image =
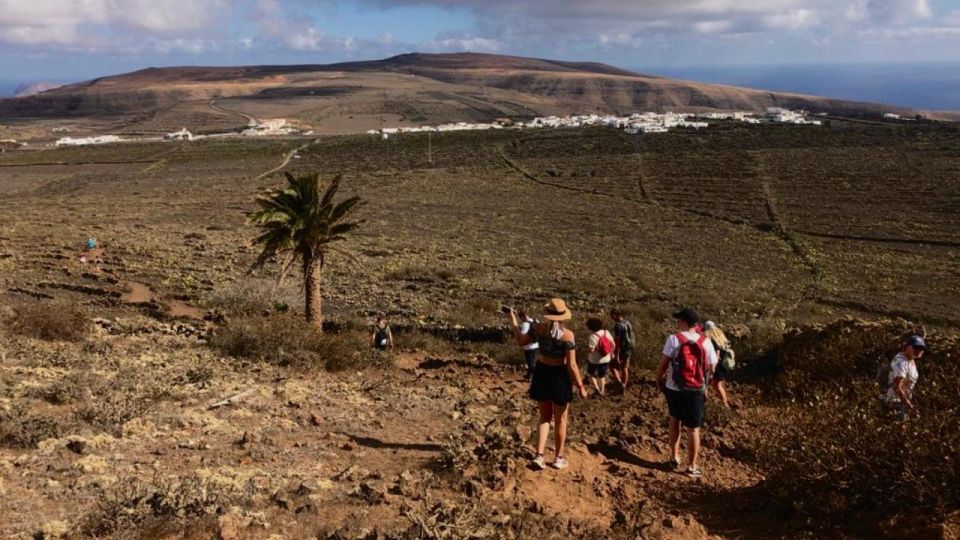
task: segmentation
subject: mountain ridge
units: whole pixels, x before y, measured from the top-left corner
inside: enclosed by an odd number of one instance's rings
[[[184,103],[228,98],[237,110],[262,111],[270,99],[278,107],[269,114],[323,118],[333,115],[393,114],[405,118],[422,118],[426,121],[477,120],[500,116],[528,116],[582,112],[630,113],[640,111],[761,110],[774,106],[856,116],[875,116],[888,112],[911,116],[927,112],[903,107],[668,78],[636,72],[596,62],[576,62],[468,52],[439,54],[409,53],[382,59],[321,64],[153,67],[68,85],[25,98],[0,100],[0,117],[40,117],[150,114],[177,107]]]

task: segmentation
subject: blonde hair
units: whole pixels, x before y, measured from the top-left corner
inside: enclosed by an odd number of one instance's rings
[[[720,349],[727,349],[730,345],[729,340],[718,326],[715,325],[713,328],[704,331],[704,335],[709,338],[713,340]]]

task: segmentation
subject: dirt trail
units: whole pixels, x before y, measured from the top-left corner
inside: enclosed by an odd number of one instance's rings
[[[151,288],[146,284],[134,281],[130,281],[125,284],[125,293],[121,295],[120,300],[125,303],[134,304],[145,304],[157,301],[164,309],[167,314],[173,317],[182,317],[202,320],[206,312],[203,309],[192,306],[184,302],[177,300],[158,300],[157,296]]]
[[[215,98],[214,100],[209,101],[208,105],[211,109],[217,112],[229,115],[239,116],[247,120],[247,125],[256,125],[259,121],[254,117],[242,112],[229,109],[217,105]]]
[[[259,180],[269,176],[282,170],[288,165],[295,155],[312,145],[317,143],[320,139],[314,139],[302,145],[301,145],[287,153],[282,161],[278,166],[267,171],[257,176],[254,180]]]

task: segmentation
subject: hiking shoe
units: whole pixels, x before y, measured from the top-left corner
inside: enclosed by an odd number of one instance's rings
[[[702,472],[699,468],[689,467],[686,472],[686,475],[692,478],[698,478],[702,477]]]
[[[680,468],[681,464],[679,457],[675,457],[668,459],[665,463],[665,465],[672,470],[676,470]]]
[[[552,464],[553,467],[558,470],[561,470],[565,468],[569,465],[566,459],[558,456]]]
[[[546,464],[543,455],[538,454],[532,461],[532,465],[537,469],[542,470],[546,468]]]

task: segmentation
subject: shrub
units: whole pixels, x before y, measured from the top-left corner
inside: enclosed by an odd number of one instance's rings
[[[77,402],[94,393],[100,385],[101,379],[98,375],[86,370],[82,370],[69,373],[59,380],[34,392],[36,396],[52,404],[61,405]]]
[[[265,362],[283,366],[325,368],[333,370],[352,368],[364,365],[369,358],[367,344],[361,331],[352,331],[341,333],[321,333],[301,318],[290,314],[277,314],[266,317],[246,317],[231,321],[217,330],[210,341],[211,346],[226,356]]]
[[[101,496],[96,507],[85,515],[79,526],[79,532],[86,536],[98,537],[148,527],[151,523],[180,520],[192,521],[215,516],[225,508],[243,500],[249,487],[207,476],[193,475],[183,478],[172,477],[146,482],[136,478],[128,478],[118,483]]]
[[[64,302],[38,302],[19,306],[8,324],[12,331],[21,335],[51,341],[79,342],[88,335],[91,325],[91,321],[86,311],[75,304]]]
[[[954,488],[960,481],[960,465],[955,456],[960,440],[960,397],[955,390],[960,371],[960,341],[935,335],[928,337],[929,352],[919,363],[921,377],[914,395],[922,415],[903,424],[896,421],[894,412],[878,398],[881,391],[873,378],[880,361],[888,361],[903,335],[913,330],[906,322],[865,323],[846,319],[826,326],[814,326],[790,332],[779,351],[782,370],[773,393],[779,405],[777,415],[767,419],[764,429],[747,442],[765,473],[765,489],[789,510],[825,527],[857,520],[875,523],[877,515],[886,518],[900,514],[928,515],[937,519],[960,506],[960,492]]]
[[[158,396],[127,391],[108,393],[78,407],[75,411],[75,416],[80,420],[99,430],[109,432],[117,436],[121,435],[121,428],[127,422],[133,419],[144,415],[158,405]]]
[[[16,448],[35,448],[39,442],[51,438],[58,438],[64,435],[67,430],[60,418],[36,412],[21,404],[19,404],[8,411],[0,412],[0,446]]]

